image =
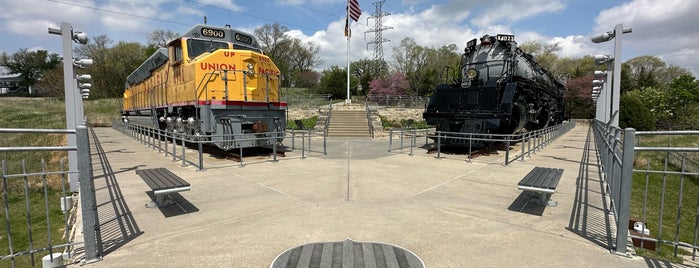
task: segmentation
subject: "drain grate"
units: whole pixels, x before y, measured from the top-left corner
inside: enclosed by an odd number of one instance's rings
[[[425,268],[424,264],[418,256],[408,250],[401,247],[385,243],[371,242],[359,242],[348,239],[344,241],[334,242],[310,243],[291,248],[285,251],[276,258],[271,264],[270,268],[313,267],[350,268],[367,267],[365,268],[374,267],[379,268],[388,267],[411,268]]]

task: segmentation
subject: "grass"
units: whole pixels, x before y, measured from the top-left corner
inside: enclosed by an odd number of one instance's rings
[[[316,125],[316,121],[317,123],[318,116],[312,116],[314,117],[300,119],[305,129],[313,129]],[[294,120],[287,120],[287,128],[290,129],[299,129]]]
[[[33,249],[47,247],[49,232],[53,246],[65,243],[63,236],[66,229],[64,215],[60,208],[60,199],[63,194],[62,186],[67,186],[67,179],[59,175],[11,177],[3,180],[3,188],[7,189],[7,198],[10,218],[10,234],[12,235],[13,253],[29,250],[31,241]],[[53,129],[66,129],[65,105],[63,101],[45,98],[2,97],[0,101],[0,128]],[[0,154],[6,174],[42,173],[45,171],[67,170],[66,152],[7,152]],[[26,134],[0,133],[0,147],[58,146],[66,144],[67,139],[65,134]],[[113,119],[119,119],[120,99],[104,99],[102,100],[88,100],[84,102],[84,112],[91,125],[99,125],[108,123]],[[8,232],[4,228],[0,238],[0,255],[10,255]],[[27,267],[32,266],[30,254],[15,258],[15,267]],[[42,257],[49,252],[37,252],[35,265],[40,265]],[[11,259],[0,260],[0,267],[11,266]],[[6,211],[1,209],[0,216],[4,221]],[[48,213],[49,223],[45,220]]]
[[[669,241],[679,241],[691,244],[695,243],[695,229],[699,224],[697,212],[699,208],[699,179],[695,176],[672,174],[655,174],[648,172],[634,172],[632,186],[631,217],[638,219],[645,218],[647,225],[651,232],[651,236]],[[634,170],[681,171],[680,167],[666,160],[668,152],[639,152],[636,156]],[[698,136],[640,136],[637,142],[637,146],[657,147],[661,146],[684,147],[699,147],[699,141]],[[655,252],[646,250],[638,250],[639,255],[669,260],[675,262],[682,262],[675,255],[675,247],[668,245],[660,245]],[[686,255],[692,253],[680,247],[676,255]],[[698,154],[694,153],[689,156],[696,159]],[[646,211],[642,209],[646,203]],[[664,197],[661,193],[665,193]]]

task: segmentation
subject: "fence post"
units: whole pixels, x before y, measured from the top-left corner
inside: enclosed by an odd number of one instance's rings
[[[198,140],[198,161],[199,165],[198,170],[200,171],[204,170],[203,163],[203,145],[202,140]]]
[[[99,261],[99,254],[97,237],[97,233],[98,223],[97,225],[96,201],[94,189],[93,175],[90,150],[87,129],[84,125],[76,126],[77,153],[78,157],[80,205],[82,214],[85,254],[85,262],[88,263]]]
[[[184,167],[186,167],[187,166],[185,154],[185,148],[186,150],[185,141],[185,135],[189,135],[188,134],[182,133],[181,138],[181,152],[182,162],[181,166]]]
[[[620,187],[619,212],[617,225],[616,244],[616,253],[621,254],[627,254],[628,223],[630,214],[630,207],[633,166],[635,153],[634,151],[635,141],[635,129],[631,128],[626,128],[624,132],[623,149],[620,179],[621,180]]]
[[[390,153],[392,149],[392,144],[393,130],[391,130],[393,129],[389,130],[389,135],[388,152]]]

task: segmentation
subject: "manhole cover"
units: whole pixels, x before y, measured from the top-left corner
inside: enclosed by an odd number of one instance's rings
[[[418,256],[408,250],[401,247],[385,243],[371,242],[359,242],[348,239],[344,241],[332,242],[310,243],[291,248],[276,257],[270,266],[272,268],[311,267],[326,267],[339,268],[362,267],[372,267],[381,268],[385,267],[414,268],[425,268],[424,264]]]

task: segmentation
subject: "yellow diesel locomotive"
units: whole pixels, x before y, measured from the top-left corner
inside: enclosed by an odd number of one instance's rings
[[[287,103],[281,100],[279,69],[262,51],[256,39],[252,35],[227,27],[216,27],[209,25],[196,25],[185,34],[169,43],[166,48],[160,48],[127,77],[123,99],[122,119],[127,123],[153,127],[172,132],[190,135],[198,140],[209,140],[216,146],[224,150],[268,145],[283,140],[286,121]]]

